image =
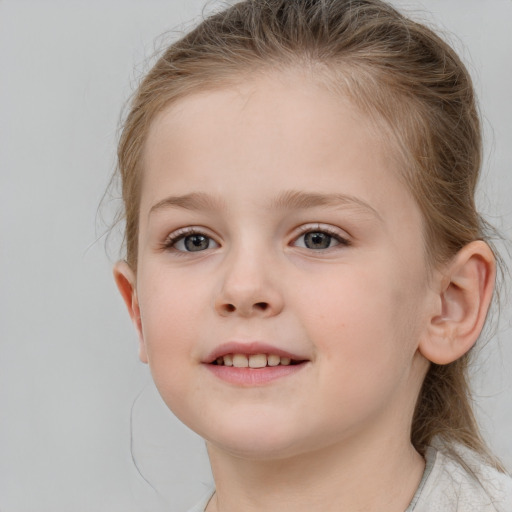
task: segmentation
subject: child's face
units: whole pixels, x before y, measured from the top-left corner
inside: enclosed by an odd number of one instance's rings
[[[169,407],[187,424],[220,450],[251,457],[284,457],[371,436],[407,432],[416,398],[427,364],[417,350],[419,340],[426,335],[435,295],[429,289],[420,211],[407,188],[400,182],[391,146],[375,134],[368,119],[349,103],[298,76],[257,78],[238,87],[188,96],[162,113],[152,124],[146,148],[141,201],[138,265],[134,303],[141,308],[141,357],[149,362],[156,385]],[[253,369],[212,365],[214,355],[263,353],[268,355],[288,353],[301,364]],[[263,358],[251,358],[258,365]]]

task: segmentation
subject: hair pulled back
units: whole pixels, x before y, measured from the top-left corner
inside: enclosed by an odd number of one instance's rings
[[[402,175],[423,213],[425,248],[428,260],[434,266],[446,261],[465,245],[477,239],[485,239],[485,223],[476,212],[474,196],[481,163],[481,131],[471,79],[460,59],[448,45],[427,27],[409,20],[383,1],[377,0],[244,0],[207,18],[196,28],[166,49],[140,85],[132,100],[119,142],[118,158],[124,204],[125,236],[128,263],[136,270],[141,176],[143,172],[145,142],[152,120],[167,105],[193,92],[229,86],[259,72],[279,71],[285,68],[307,70],[347,96],[384,130],[396,148]],[[445,440],[461,442],[484,455],[488,454],[473,415],[467,375],[469,354],[446,366],[432,364],[420,392],[412,425],[411,440],[421,454],[436,435]]]

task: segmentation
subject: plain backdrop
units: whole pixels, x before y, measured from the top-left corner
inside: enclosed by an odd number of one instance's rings
[[[118,122],[122,107],[151,60],[154,50],[200,15],[204,0],[0,0],[0,512],[86,512],[183,511],[207,490],[211,480],[203,442],[179,423],[168,411],[153,388],[147,368],[137,360],[135,336],[110,274],[112,262],[119,256],[116,235],[111,238],[110,251],[105,251],[102,217],[108,220],[118,205],[114,197],[97,210],[114,166]],[[484,119],[486,151],[479,205],[488,218],[510,238],[512,219],[512,65],[512,0],[404,0],[397,3],[418,18],[438,26],[458,49],[473,74]],[[475,371],[478,411],[485,433],[496,452],[512,469],[512,334],[509,295],[504,291],[505,303],[496,335],[482,351]],[[157,36],[171,29],[178,29],[163,39]]]

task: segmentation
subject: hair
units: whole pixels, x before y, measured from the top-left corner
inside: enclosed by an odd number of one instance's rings
[[[141,176],[143,172],[145,140],[154,117],[171,103],[195,92],[224,87],[243,81],[257,73],[278,73],[285,69],[302,70],[348,97],[367,114],[395,145],[401,174],[422,211],[426,259],[434,267],[448,261],[465,245],[475,240],[487,240],[488,226],[476,211],[474,195],[480,172],[482,147],[480,122],[471,77],[454,50],[430,29],[407,18],[382,0],[244,0],[209,16],[190,32],[165,50],[134,93],[118,145],[118,169],[122,182],[127,262],[136,271]],[[431,364],[418,398],[411,428],[411,442],[421,455],[435,437],[450,445],[454,442],[468,446],[497,467],[502,468],[488,450],[481,436],[473,411],[468,375],[470,353],[447,365]]]

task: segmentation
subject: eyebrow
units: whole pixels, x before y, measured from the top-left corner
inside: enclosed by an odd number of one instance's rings
[[[357,209],[371,214],[381,220],[382,218],[378,211],[369,204],[357,197],[350,195],[338,193],[331,193],[327,194],[296,191],[291,190],[282,193],[275,199],[270,202],[270,207],[276,209],[303,209],[312,208],[320,206],[339,207],[348,207]]]
[[[178,196],[170,196],[163,199],[152,206],[149,212],[148,216],[157,211],[175,207],[191,210],[214,210],[223,209],[225,205],[223,201],[212,195],[200,192],[196,192]]]
[[[345,208],[351,208],[360,210],[364,213],[370,213],[381,221],[383,217],[370,205],[357,197],[351,195],[336,193],[323,194],[290,190],[281,193],[267,204],[269,209],[284,209],[288,210],[301,209],[307,209],[322,206]],[[152,206],[149,212],[148,216],[157,211],[164,210],[170,208],[181,208],[191,210],[202,210],[211,211],[224,209],[226,205],[224,201],[213,195],[201,192],[196,192],[178,196],[170,196],[163,199]]]

